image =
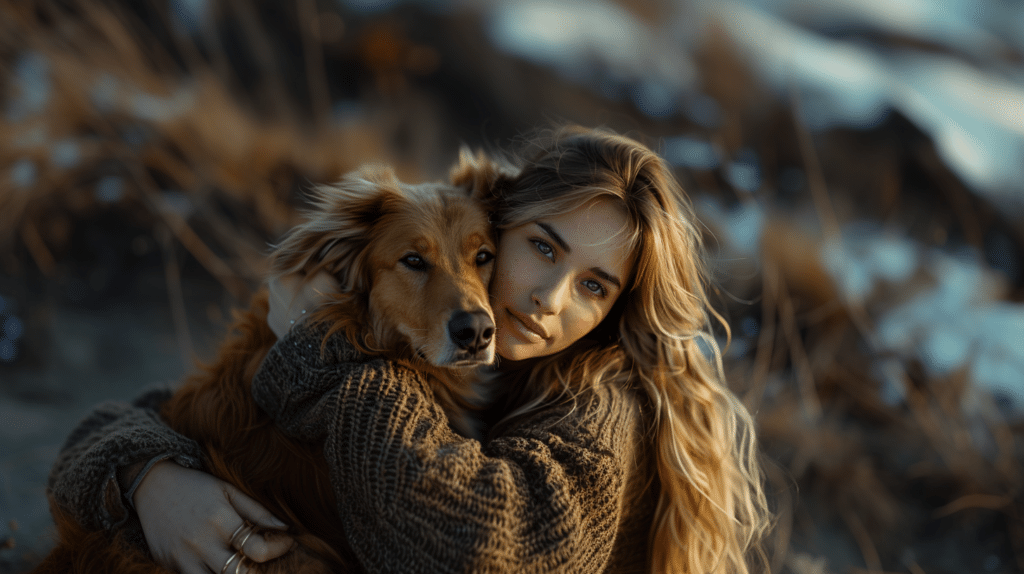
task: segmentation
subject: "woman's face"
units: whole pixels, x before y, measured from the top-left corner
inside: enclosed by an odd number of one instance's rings
[[[504,359],[518,361],[552,354],[566,348],[589,332],[605,318],[622,291],[632,266],[632,255],[622,232],[627,224],[626,215],[619,206],[608,199],[597,199],[567,214],[543,219],[504,231],[498,243],[495,273],[491,286],[491,300],[495,314],[497,354]]]

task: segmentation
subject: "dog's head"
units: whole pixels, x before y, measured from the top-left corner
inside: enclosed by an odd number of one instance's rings
[[[413,185],[401,183],[390,168],[370,165],[344,177],[338,184],[317,188],[308,221],[296,227],[273,252],[273,271],[278,276],[293,274],[309,277],[324,270],[336,277],[341,291],[313,318],[330,322],[333,332],[343,328],[349,339],[365,351],[390,354],[444,368],[467,367],[490,363],[494,358],[494,326],[487,291],[492,272],[495,247],[489,222],[471,181],[460,181],[458,185],[437,183]]]

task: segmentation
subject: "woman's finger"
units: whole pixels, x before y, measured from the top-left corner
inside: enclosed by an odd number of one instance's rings
[[[300,278],[293,275],[271,278],[268,283],[268,314],[267,323],[278,338],[282,338],[289,330],[294,323],[295,318],[291,316],[291,309],[299,286]]]
[[[244,528],[240,531],[236,531],[236,535],[228,542],[253,561],[262,563],[279,557],[287,553],[294,545],[294,539],[284,531],[288,527],[275,517],[259,503],[233,487],[228,493],[229,500],[242,519],[247,520],[260,528]]]
[[[281,557],[290,551],[295,545],[293,538],[287,534],[276,530],[264,530],[255,533],[245,541],[244,550],[245,555],[253,562],[261,563]]]
[[[242,519],[247,520],[261,527],[279,530],[286,530],[288,526],[272,514],[258,502],[245,494],[230,484],[225,484],[225,493],[231,505]]]

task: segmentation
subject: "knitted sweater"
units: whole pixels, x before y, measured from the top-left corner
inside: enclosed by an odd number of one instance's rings
[[[122,530],[127,540],[143,550],[147,549],[139,518],[125,503],[117,478],[118,469],[159,456],[166,456],[182,466],[201,470],[203,451],[197,443],[171,430],[159,417],[160,405],[171,397],[173,390],[167,387],[153,387],[131,403],[107,402],[98,406],[78,425],[65,442],[51,470],[48,481],[48,491],[54,502],[67,511],[83,526],[90,529]]]
[[[274,347],[254,381],[255,398],[290,435],[305,440],[323,440],[343,521],[353,547],[368,572],[648,572],[647,539],[657,499],[657,486],[641,440],[639,400],[620,388],[601,387],[578,398],[576,405],[551,405],[483,443],[454,434],[422,378],[410,370],[383,360],[360,356],[341,336],[330,339],[325,359],[319,355],[320,335],[299,327]],[[131,403],[109,402],[99,406],[71,433],[52,468],[48,486],[52,499],[87,528],[120,531],[141,550],[148,550],[138,518],[124,502],[116,476],[118,469],[159,456],[170,456],[178,465],[201,470],[203,455],[200,445],[166,427],[157,413],[174,389],[152,388]]]
[[[658,493],[643,439],[640,401],[625,389],[605,384],[584,393],[574,403],[553,404],[520,421],[483,444],[453,432],[422,375],[392,362],[360,357],[342,336],[331,337],[321,353],[321,331],[300,325],[273,347],[253,381],[253,396],[285,432],[301,440],[322,441],[346,534],[361,563],[371,572],[649,572],[647,541]]]

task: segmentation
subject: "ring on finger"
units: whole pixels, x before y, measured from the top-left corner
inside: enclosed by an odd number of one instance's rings
[[[236,545],[235,542],[240,535],[248,529],[248,533],[244,535],[247,540],[249,533],[250,535],[255,526],[251,522],[244,520],[240,526],[234,532],[229,540],[228,547],[234,547],[240,550],[242,545]]]
[[[247,557],[244,551],[244,546],[247,541],[251,535],[255,532],[255,526],[254,528],[249,529],[247,533],[242,538],[237,547],[239,553],[241,553],[243,557]]]
[[[240,574],[243,572],[241,569],[244,563],[248,558],[243,554],[239,559],[236,565],[234,574]],[[245,572],[248,572],[248,568],[247,566]]]
[[[237,563],[235,569],[236,574],[239,572],[240,565],[244,559],[244,556],[241,551],[237,551],[229,557],[221,569],[220,574],[225,574],[228,570],[230,564],[237,558]]]

